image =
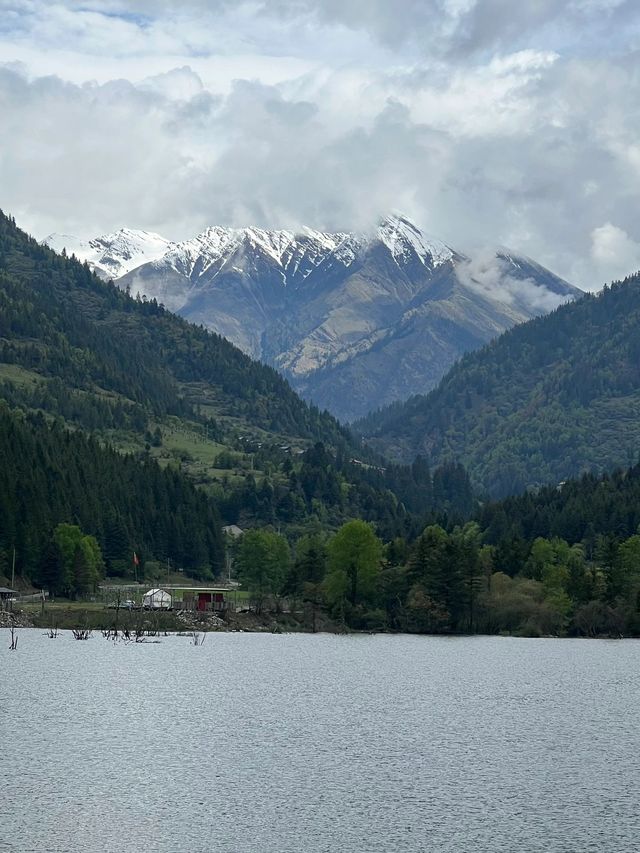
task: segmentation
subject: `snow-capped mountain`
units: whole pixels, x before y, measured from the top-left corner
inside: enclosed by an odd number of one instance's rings
[[[480,346],[513,325],[550,310],[582,293],[530,259],[502,249],[473,259],[426,235],[406,217],[394,215],[383,220],[373,234],[337,233],[210,227],[191,240],[172,244],[157,235],[124,230],[83,244],[70,238],[47,239],[52,248],[60,248],[63,239],[68,251],[88,260],[103,277],[116,277],[119,285],[164,303],[167,308],[228,338],[246,352],[279,368],[303,395],[348,421],[384,404],[430,390],[462,353]],[[91,246],[92,255],[83,254],[85,245]]]
[[[53,233],[42,241],[59,253],[64,249],[68,255],[75,255],[80,261],[86,261],[97,274],[106,279],[117,279],[139,266],[162,256],[170,248],[171,242],[152,232],[123,228],[119,231],[86,241],[67,235]]]

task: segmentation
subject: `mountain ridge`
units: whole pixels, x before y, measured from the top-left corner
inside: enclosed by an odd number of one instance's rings
[[[123,272],[116,280],[119,287],[156,299],[169,309],[224,336],[251,356],[277,368],[304,397],[349,422],[384,404],[430,389],[462,353],[480,346],[512,326],[579,296],[582,292],[528,258],[502,249],[474,260],[423,232],[406,217],[396,214],[383,219],[374,234],[328,233],[306,228],[297,232],[284,230],[207,228],[193,239],[168,245],[156,258],[162,238],[151,235],[148,248],[140,247],[140,232],[119,232],[76,248],[79,259]],[[132,268],[136,258],[147,257],[144,262]],[[59,247],[59,238],[47,238]]]

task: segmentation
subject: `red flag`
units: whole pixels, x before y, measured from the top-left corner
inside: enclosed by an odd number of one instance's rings
[[[139,559],[135,551],[133,553],[133,562],[135,566],[139,566]]]

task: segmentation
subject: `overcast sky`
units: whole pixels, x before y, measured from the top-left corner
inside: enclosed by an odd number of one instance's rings
[[[192,236],[209,224],[336,229],[366,228],[389,210],[402,211],[455,248],[471,251],[498,243],[528,254],[581,287],[592,289],[640,267],[640,3],[636,0],[259,0],[110,1],[0,0],[0,205],[38,238],[54,231],[88,237],[125,226],[157,231],[174,240]]]

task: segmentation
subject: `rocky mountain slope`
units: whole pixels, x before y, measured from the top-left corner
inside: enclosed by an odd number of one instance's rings
[[[514,325],[550,310],[581,292],[531,260],[503,249],[473,260],[424,233],[404,216],[389,216],[373,234],[274,231],[212,227],[191,240],[169,244],[157,235],[124,230],[83,244],[74,239],[53,235],[45,242],[89,262],[100,275],[116,278],[118,286],[157,300],[189,320],[220,333],[250,355],[278,368],[301,394],[348,422],[378,407],[432,388],[461,354],[477,348]]]

